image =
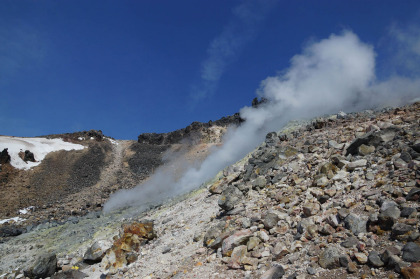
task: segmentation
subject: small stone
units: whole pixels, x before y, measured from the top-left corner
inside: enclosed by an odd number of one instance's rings
[[[340,254],[338,249],[334,247],[327,247],[326,249],[322,251],[319,257],[319,265],[324,268],[328,269],[332,269],[340,267],[340,263],[339,260]]]
[[[362,264],[366,264],[368,260],[368,256],[367,258],[366,254],[362,253],[355,253],[354,255],[358,263]]]
[[[409,242],[402,248],[403,253],[402,257],[404,261],[411,262],[416,262],[420,260],[420,246],[413,242]]]
[[[250,237],[249,242],[248,240],[247,247],[248,251],[250,251],[254,249],[256,247],[257,247],[260,242],[260,239],[257,237]]]
[[[277,225],[277,224],[280,219],[277,214],[273,213],[267,213],[264,219],[264,225],[267,230],[269,230]]]
[[[335,229],[330,225],[329,224],[325,224],[324,227],[323,225],[320,231],[320,233],[326,235],[330,235],[334,233],[335,233]]]
[[[401,211],[401,212],[400,216],[402,217],[406,217],[406,218],[410,216],[412,214],[417,211],[415,208],[407,207],[403,207]]]
[[[363,145],[359,146],[358,150],[358,154],[364,156],[365,156],[374,152],[375,152],[375,148],[376,147],[367,145],[361,144]]]
[[[308,217],[312,216],[316,214],[320,211],[320,205],[317,203],[308,203],[303,206],[303,213]]]
[[[407,224],[402,223],[398,223],[393,226],[391,234],[391,237],[395,239],[396,238],[399,236],[401,236],[413,231],[414,231],[415,228],[414,227]]]
[[[352,233],[356,235],[360,233],[366,233],[366,227],[367,221],[366,221],[362,219],[358,216],[352,213],[351,213],[344,220],[346,228],[350,230]]]
[[[273,251],[273,255],[276,259],[280,259],[284,257],[286,255],[290,253],[290,252],[286,246],[282,243],[278,242],[274,247]]]
[[[367,162],[367,160],[365,159],[361,159],[353,162],[348,163],[347,166],[346,165],[348,171],[352,171],[356,169],[357,168],[361,168],[366,166]]]
[[[376,178],[375,177],[371,172],[367,172],[365,176],[366,180],[371,181],[372,181]]]
[[[221,194],[218,201],[218,205],[223,209],[226,211],[229,211],[233,209],[244,197],[243,193],[236,187],[232,185],[229,185]]]
[[[393,201],[392,201],[387,200],[383,201],[381,205],[380,212],[383,212],[392,207],[398,207],[397,203],[396,203]]]
[[[358,269],[355,263],[353,262],[349,262],[347,268],[348,273],[356,273]]]
[[[355,237],[350,237],[345,240],[345,241],[341,243],[341,247],[342,246],[346,248],[356,247],[359,242],[357,238]]]
[[[345,219],[350,213],[349,209],[345,208],[341,208],[338,212],[338,216],[342,219]]]
[[[314,268],[310,267],[308,267],[307,270],[308,274],[313,275],[317,274],[316,273],[316,270]]]
[[[373,266],[374,267],[380,267],[384,266],[384,262],[381,259],[379,253],[375,251],[371,251],[369,254],[368,259],[369,264]]]
[[[407,194],[406,199],[408,201],[414,201],[419,200],[420,194],[420,188],[416,187],[416,188],[411,189],[409,193]]]
[[[409,264],[402,261],[399,257],[395,255],[391,255],[388,260],[388,264],[387,266],[394,269],[396,272],[401,273],[401,269],[408,266]]]
[[[282,266],[281,265],[277,265],[272,267],[263,274],[260,278],[261,279],[278,279],[282,278],[285,273],[285,272]]]
[[[234,249],[236,247],[240,245],[246,244],[253,233],[248,229],[244,229],[246,230],[241,230],[236,232],[222,241],[222,254],[225,256],[230,254]]]
[[[380,213],[378,217],[379,225],[382,230],[391,230],[395,222],[396,222],[400,215],[400,210],[395,206],[391,206],[384,211]]]
[[[240,245],[242,246],[235,247],[232,252],[230,260],[228,264],[229,268],[236,269],[237,269],[241,268],[242,260],[245,256],[247,251],[247,247],[244,245]]]
[[[349,256],[345,254],[346,255],[341,255],[339,258],[340,265],[343,267],[347,268],[349,263],[351,262],[351,260]]]

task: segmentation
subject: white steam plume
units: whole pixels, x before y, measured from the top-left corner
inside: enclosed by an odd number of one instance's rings
[[[291,120],[298,118],[308,118],[327,113],[334,113],[340,110],[350,111],[378,106],[386,102],[398,105],[419,96],[420,88],[419,80],[395,77],[385,82],[376,82],[375,77],[375,54],[373,47],[360,41],[358,37],[350,31],[345,31],[339,35],[332,35],[328,38],[311,44],[304,49],[302,54],[294,56],[291,60],[291,67],[279,75],[268,78],[262,82],[258,92],[260,96],[267,98],[269,102],[257,108],[246,107],[241,110],[241,117],[246,120],[240,127],[229,131],[224,140],[224,144],[207,157],[200,166],[189,168],[180,179],[174,180],[173,176],[163,171],[159,171],[146,183],[138,186],[132,190],[121,191],[112,196],[105,206],[106,211],[128,205],[141,206],[148,202],[160,202],[169,197],[185,193],[198,187],[204,182],[212,177],[225,167],[237,161],[259,144],[265,136],[266,132],[278,130]]]

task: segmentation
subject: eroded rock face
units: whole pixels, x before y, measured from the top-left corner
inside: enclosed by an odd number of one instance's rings
[[[116,237],[112,246],[106,253],[101,262],[102,266],[111,273],[115,273],[118,269],[123,267],[132,262],[132,257],[131,252],[138,252],[139,248],[150,240],[154,239],[156,236],[154,230],[153,231],[154,226],[152,222],[133,222],[135,223],[127,224],[123,225],[122,232],[119,237]]]

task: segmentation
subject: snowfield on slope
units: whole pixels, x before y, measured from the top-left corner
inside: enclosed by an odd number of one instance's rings
[[[80,150],[86,148],[82,145],[65,142],[61,139],[32,138],[27,138],[4,136],[0,136],[0,152],[6,148],[8,149],[8,152],[11,157],[11,165],[16,168],[21,169],[27,170],[35,166],[39,165],[48,153],[63,150],[69,151],[70,150]],[[18,152],[25,152],[25,150],[31,151],[34,155],[36,162],[26,162],[21,159]]]

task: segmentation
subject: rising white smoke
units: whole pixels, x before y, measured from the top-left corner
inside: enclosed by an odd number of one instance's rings
[[[143,206],[164,201],[166,199],[192,190],[200,186],[204,182],[213,177],[222,169],[240,159],[258,145],[269,131],[278,130],[291,120],[299,118],[308,118],[340,111],[351,111],[374,107],[383,104],[387,105],[391,104],[398,105],[420,96],[420,85],[419,80],[402,78],[395,76],[384,82],[376,82],[375,71],[375,54],[373,47],[360,41],[358,37],[350,31],[345,31],[339,35],[332,35],[328,38],[308,45],[301,54],[294,56],[291,60],[291,67],[280,74],[262,81],[258,94],[270,100],[267,104],[257,108],[245,107],[240,111],[241,115],[246,121],[239,127],[227,133],[223,145],[207,157],[199,166],[191,167],[178,179],[174,179],[172,174],[161,168],[149,181],[131,190],[121,191],[112,196],[106,204],[104,210],[106,211],[125,206]]]

